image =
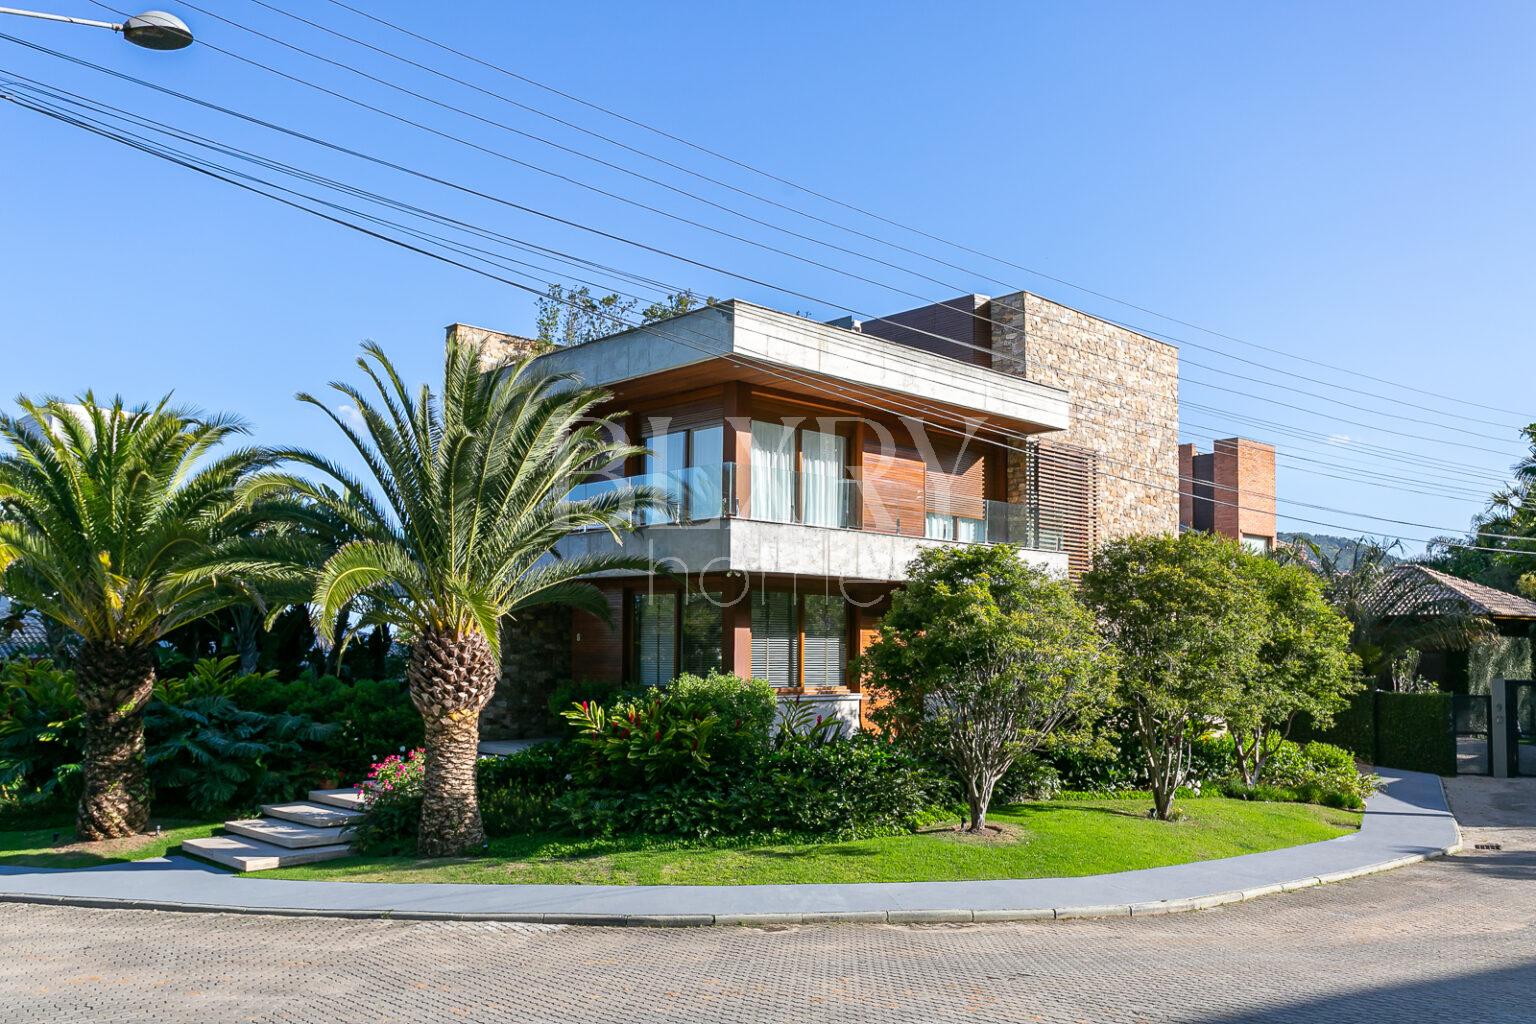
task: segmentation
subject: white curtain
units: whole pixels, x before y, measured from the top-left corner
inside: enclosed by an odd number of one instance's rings
[[[803,504],[803,520],[806,524],[833,527],[845,527],[843,511],[843,470],[845,458],[845,439],[837,434],[807,430],[802,432]]]
[[[794,474],[793,470],[794,442],[794,428],[770,422],[753,420],[752,424],[750,501],[751,519],[789,523],[793,518]]]

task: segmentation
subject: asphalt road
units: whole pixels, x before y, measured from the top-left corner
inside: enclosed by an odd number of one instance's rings
[[[314,1022],[567,1021],[787,1021],[1298,1022],[1536,1022],[1536,781],[1465,780],[1453,784],[1452,801],[1470,842],[1499,842],[1501,851],[1476,851],[1381,875],[1198,913],[1153,918],[984,926],[807,926],[779,929],[615,929],[475,923],[405,923],[0,906],[0,1021]]]

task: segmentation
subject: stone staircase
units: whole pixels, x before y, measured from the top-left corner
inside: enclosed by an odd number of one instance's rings
[[[184,841],[180,852],[244,872],[258,871],[320,862],[350,855],[352,848],[347,836],[362,814],[363,795],[354,789],[310,790],[307,800],[262,806],[262,817],[224,822],[225,834]]]

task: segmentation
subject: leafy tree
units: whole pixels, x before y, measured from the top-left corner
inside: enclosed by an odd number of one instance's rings
[[[241,490],[253,474],[273,464],[271,453],[244,447],[210,459],[221,443],[246,431],[238,420],[221,416],[205,417],[167,404],[127,408],[119,398],[104,406],[89,392],[76,403],[19,399],[24,418],[0,415],[0,431],[11,451],[0,457],[0,500],[9,516],[0,526],[0,560],[4,589],[81,638],[75,661],[75,681],[85,712],[83,782],[77,818],[78,834],[90,840],[134,835],[147,826],[151,793],[146,771],[143,712],[155,685],[155,644],[172,631],[238,601],[235,590],[220,584],[223,552],[251,525]]]
[[[442,391],[411,393],[381,349],[369,343],[358,361],[377,397],[344,382],[331,385],[359,412],[365,426],[357,431],[323,402],[307,394],[298,397],[326,413],[355,449],[372,478],[371,485],[320,454],[301,450],[286,454],[336,481],[338,489],[290,473],[279,484],[298,499],[293,515],[307,522],[316,508],[344,522],[357,538],[341,546],[318,570],[311,606],[314,629],[324,642],[335,642],[339,610],[367,597],[374,622],[387,622],[411,645],[405,673],[411,700],[424,722],[427,758],[418,847],[423,856],[457,855],[484,842],[475,779],[480,714],[499,680],[500,621],[541,605],[562,604],[608,616],[607,603],[586,577],[608,569],[651,570],[650,561],[628,555],[551,559],[556,543],[577,529],[602,528],[615,535],[631,526],[639,509],[666,505],[665,495],[647,488],[616,488],[590,498],[567,500],[573,486],[640,449],[611,441],[591,415],[608,396],[565,375],[537,376],[524,361],[480,372],[479,349],[455,341],[447,350]]]
[[[617,292],[595,298],[587,286],[573,287],[551,284],[546,295],[537,299],[536,338],[545,349],[578,345],[631,328],[636,323],[647,324],[688,312],[703,305],[714,305],[717,300],[712,297],[702,299],[690,290],[674,293],[643,308],[636,319],[631,316],[639,305],[638,300],[622,298]]]
[[[1288,735],[1298,713],[1305,712],[1317,726],[1326,728],[1347,704],[1349,695],[1359,689],[1359,664],[1350,647],[1350,625],[1325,599],[1321,582],[1303,567],[1245,553],[1239,566],[1257,588],[1264,603],[1264,634],[1254,671],[1240,677],[1222,716],[1234,741],[1239,769],[1246,785],[1258,784],[1266,759]]]
[[[878,713],[883,722],[948,764],[965,790],[969,831],[982,832],[994,786],[1018,757],[1032,752],[1048,739],[1084,730],[1106,703],[1113,683],[1109,657],[1092,619],[1065,583],[1021,561],[1010,546],[997,545],[932,549],[922,553],[910,564],[908,584],[894,595],[877,637],[861,659],[861,670],[886,706]]]
[[[1104,544],[1082,581],[1082,593],[1119,657],[1120,692],[1148,769],[1156,817],[1167,821],[1173,814],[1176,791],[1190,775],[1191,741],[1210,730],[1235,703],[1239,680],[1256,673],[1264,631],[1265,601],[1243,570],[1244,553],[1237,543],[1197,531],[1173,536],[1136,536]]]

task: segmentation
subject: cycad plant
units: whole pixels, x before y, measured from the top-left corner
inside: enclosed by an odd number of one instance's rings
[[[317,575],[311,607],[316,632],[334,643],[338,612],[351,602],[367,597],[372,621],[388,623],[410,646],[406,675],[411,701],[424,720],[427,763],[417,850],[425,856],[457,855],[484,842],[476,786],[479,716],[497,687],[501,621],[538,606],[562,604],[608,616],[606,601],[585,578],[602,570],[650,570],[649,560],[628,556],[557,558],[558,541],[581,528],[602,528],[616,536],[634,524],[638,510],[666,505],[666,497],[653,489],[616,487],[583,499],[570,499],[572,487],[642,450],[611,439],[592,414],[609,396],[565,375],[538,376],[523,362],[483,370],[479,348],[455,342],[447,350],[441,393],[424,387],[412,393],[378,345],[368,344],[358,362],[374,393],[342,382],[330,385],[361,418],[357,429],[324,402],[304,393],[298,398],[323,410],[356,451],[372,484],[321,455],[299,449],[284,454],[334,480],[336,488],[293,474],[285,482],[297,500],[345,523],[354,537],[324,562]]]
[[[142,831],[147,825],[151,793],[144,761],[143,711],[155,683],[155,646],[168,632],[239,600],[236,591],[223,583],[217,564],[219,551],[248,525],[242,490],[251,475],[273,463],[270,453],[243,447],[213,457],[220,444],[246,431],[238,420],[221,416],[207,417],[161,402],[153,406],[126,407],[120,398],[103,405],[87,392],[78,402],[18,400],[24,417],[0,414],[0,433],[11,449],[0,456],[0,501],[7,513],[0,525],[0,588],[81,637],[75,664],[76,685],[85,711],[85,747],[77,830],[86,840],[122,837]]]

